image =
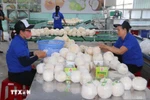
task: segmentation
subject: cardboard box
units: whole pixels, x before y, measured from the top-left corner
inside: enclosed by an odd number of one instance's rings
[[[96,76],[96,79],[100,79],[108,76],[108,67],[96,67],[96,74],[95,72]]]
[[[76,71],[78,69],[74,67],[72,68],[68,67],[70,68],[66,67],[64,70],[67,76],[67,80],[66,78],[67,81],[71,80],[71,75],[72,71]]]

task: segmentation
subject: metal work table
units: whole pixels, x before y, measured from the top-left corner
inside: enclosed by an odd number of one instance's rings
[[[31,89],[31,94],[27,96],[26,100],[85,100],[87,99],[83,99],[81,95],[81,85],[78,83],[70,83],[68,82],[60,83],[55,80],[51,82],[47,82],[43,81],[42,75],[37,74],[33,82],[30,91]],[[125,91],[123,96],[119,97],[110,96],[112,97],[106,100],[124,100],[126,99],[130,100],[132,99],[136,100],[134,99],[150,100],[150,90],[148,89],[147,89],[144,91],[136,91],[132,89],[129,91]],[[100,98],[98,95],[92,100],[102,100],[104,99]]]
[[[81,85],[78,83],[70,83],[68,82],[60,83],[55,80],[51,82],[45,82],[42,77],[42,75],[36,74],[36,75],[33,82],[31,86],[31,94],[27,96],[26,100],[84,100],[81,95]],[[115,97],[113,96],[110,98],[106,100],[120,100],[127,99],[129,100],[134,99],[150,100],[150,91],[148,88],[144,91],[136,91],[132,89],[129,91],[125,91],[124,95],[120,97]],[[94,46],[98,46],[100,42],[75,42],[79,45]],[[98,95],[92,100],[102,100]],[[109,72],[109,77],[113,76],[112,74],[111,76]],[[119,79],[117,78],[115,77],[115,79]]]

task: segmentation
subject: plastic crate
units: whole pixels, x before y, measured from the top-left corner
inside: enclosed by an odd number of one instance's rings
[[[132,35],[139,35],[139,30],[131,30]]]
[[[51,54],[55,52],[59,52],[61,48],[62,50],[63,47],[65,42],[61,40],[39,40],[41,41],[37,41],[38,47],[39,50],[43,50],[47,51],[47,56],[51,56]]]
[[[94,37],[90,37],[89,35],[89,37],[87,36],[85,37],[83,37],[85,41],[94,41]]]
[[[69,36],[69,38],[74,40],[75,41],[84,41],[83,37],[77,37]]]
[[[140,35],[142,36],[140,37],[147,38],[148,36],[148,32],[149,34],[150,30],[141,30]]]

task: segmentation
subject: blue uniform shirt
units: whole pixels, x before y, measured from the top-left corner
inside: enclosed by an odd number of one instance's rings
[[[58,16],[56,16],[56,12],[54,12],[52,17],[54,20],[54,28],[58,28],[59,29],[63,28],[62,23],[62,19],[64,19],[64,17],[62,13],[58,12]]]
[[[11,72],[15,73],[27,71],[31,71],[31,66],[25,66],[25,67],[21,65],[18,58],[24,56],[29,56],[29,51],[27,41],[21,37],[19,36],[21,35],[16,35],[12,41],[7,52],[6,56],[6,60],[8,68],[8,71]]]
[[[136,65],[140,67],[141,66],[143,66],[143,58],[142,54],[141,49],[136,39],[132,34],[128,33],[127,34],[126,36],[123,41],[122,38],[119,37],[115,44],[114,45],[115,47],[120,48],[122,46],[124,46],[129,50],[123,54],[122,57],[123,63],[128,64],[132,64]]]

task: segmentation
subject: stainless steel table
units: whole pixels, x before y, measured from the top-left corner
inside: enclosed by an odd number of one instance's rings
[[[31,89],[31,94],[27,96],[27,99],[25,100],[86,100],[84,99],[83,99],[80,92],[81,92],[81,85],[76,83],[70,83],[68,82],[60,83],[56,81],[55,80],[51,82],[47,82],[43,81],[42,76],[42,75],[37,74],[32,84]],[[127,100],[135,99],[133,100],[137,99],[140,100],[138,99],[145,100],[150,100],[150,90],[148,89],[147,89],[144,91],[136,91],[132,89],[129,91],[125,91],[124,95],[120,97],[115,97],[113,96],[110,98],[106,100],[122,100],[127,99],[125,100],[129,99]],[[102,100],[98,95],[92,100]]]

